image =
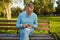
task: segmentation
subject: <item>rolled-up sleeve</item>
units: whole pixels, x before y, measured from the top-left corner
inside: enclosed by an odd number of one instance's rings
[[[18,19],[16,23],[16,28],[22,28],[21,19],[21,14],[20,16],[19,14]]]

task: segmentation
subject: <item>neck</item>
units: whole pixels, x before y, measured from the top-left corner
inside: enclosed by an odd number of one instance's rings
[[[27,14],[29,17],[32,13],[27,12]]]
[[[30,15],[32,14],[27,13],[27,15],[31,16]]]

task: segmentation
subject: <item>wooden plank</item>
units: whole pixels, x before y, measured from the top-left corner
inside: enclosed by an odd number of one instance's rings
[[[16,26],[16,24],[0,24],[0,26]]]
[[[20,37],[20,34],[0,34],[0,37],[7,37],[5,36],[12,37]]]
[[[49,34],[34,34],[30,37],[49,37],[50,36],[51,38],[51,35]]]
[[[0,22],[16,22],[18,20],[0,20]],[[44,22],[42,23],[47,22],[51,22],[48,20],[38,20],[38,22]]]
[[[16,26],[16,24],[0,24],[0,26]],[[39,23],[38,22],[38,26],[51,26],[47,23],[43,23],[45,24]]]
[[[7,27],[4,27],[0,28],[1,31],[2,29],[5,30],[19,30],[19,28],[13,28]]]
[[[18,20],[0,20],[0,22],[16,22]]]
[[[49,34],[34,34],[31,36],[29,37],[49,37],[50,36],[51,38],[51,35]],[[4,37],[7,36],[12,37],[10,36],[15,37],[19,37],[21,35],[19,34],[0,34],[0,37]]]
[[[0,30],[4,29],[5,30],[17,30],[18,29],[19,31],[19,28],[13,28],[7,27],[3,27],[1,28],[0,29]],[[34,28],[37,30],[51,30],[48,28]]]
[[[38,26],[48,26],[46,27],[51,26],[47,23],[42,23],[44,24],[40,23],[39,22]]]
[[[32,37],[29,39],[36,40],[54,40],[54,38],[52,37]]]
[[[0,37],[0,39],[20,39],[20,37],[11,37],[5,36],[7,37]]]
[[[43,22],[41,23],[47,23],[51,21],[47,20],[38,20],[39,23]]]
[[[50,28],[36,28],[36,30],[50,30]]]
[[[39,40],[43,39],[43,40],[47,39],[50,40],[51,38],[51,40],[55,38],[52,37],[30,37],[30,39]],[[20,37],[0,37],[0,39],[20,39]]]
[[[32,39],[36,40],[34,39],[39,40],[41,39],[44,40],[46,39],[51,40],[55,38],[47,34],[40,34],[38,35],[36,34],[33,36],[34,35],[30,36],[30,39]],[[19,39],[20,35],[19,37],[19,33],[18,35],[16,34],[1,34],[0,37],[0,39]],[[4,36],[1,36],[2,35]]]

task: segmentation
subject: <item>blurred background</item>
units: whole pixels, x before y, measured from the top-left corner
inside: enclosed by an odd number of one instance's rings
[[[35,8],[34,11],[38,16],[38,19],[42,20],[46,20],[44,19],[49,20],[50,20],[50,24],[51,32],[53,32],[57,34],[60,39],[60,0],[0,0],[0,20],[17,20],[18,15],[23,11],[24,11],[24,6],[25,8],[26,3],[30,2],[33,3]],[[4,33],[4,30],[3,30],[1,31],[0,32],[0,33]],[[39,33],[39,32],[35,32],[35,33]],[[40,32],[40,33],[44,33],[42,32]],[[10,30],[9,32],[11,32]],[[6,30],[6,32],[7,32],[7,31]],[[13,31],[13,33],[14,33],[14,32]]]

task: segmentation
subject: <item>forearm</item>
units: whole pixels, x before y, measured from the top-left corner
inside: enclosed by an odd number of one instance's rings
[[[16,24],[17,29],[18,28],[22,28],[22,24]]]

